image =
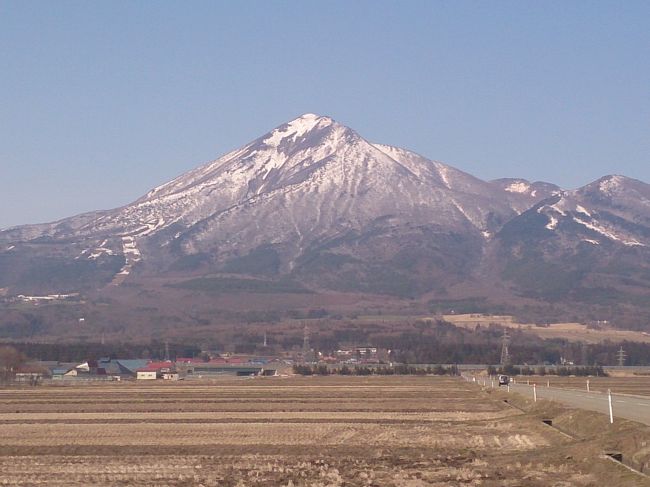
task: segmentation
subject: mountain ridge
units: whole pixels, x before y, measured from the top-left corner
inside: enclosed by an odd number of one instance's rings
[[[314,289],[416,297],[458,292],[471,281],[488,292],[495,282],[513,296],[535,299],[578,299],[585,290],[599,289],[598,278],[634,297],[650,294],[650,277],[645,277],[650,245],[650,184],[620,175],[608,175],[575,190],[564,190],[551,183],[512,178],[484,181],[453,167],[405,149],[368,141],[350,128],[329,117],[307,114],[281,125],[245,145],[158,186],[131,203],[115,209],[85,213],[51,223],[14,227],[0,232],[0,287],[14,294],[33,291],[63,292],[119,286],[142,277],[207,275],[215,273],[241,274],[297,280]],[[554,272],[564,274],[584,260],[584,267],[574,271],[562,293],[550,293]],[[627,269],[634,258],[641,260],[636,271],[611,272],[617,265]],[[44,268],[53,278],[39,281],[38,276]],[[530,272],[546,276],[538,286]]]

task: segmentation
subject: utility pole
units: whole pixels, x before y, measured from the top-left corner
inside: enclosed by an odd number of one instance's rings
[[[619,366],[621,367],[625,365],[626,357],[627,357],[626,353],[622,347],[622,345],[616,354],[618,365]]]
[[[506,329],[504,332],[502,339],[501,354],[500,364],[503,366],[508,365],[510,362],[509,348],[510,338]]]

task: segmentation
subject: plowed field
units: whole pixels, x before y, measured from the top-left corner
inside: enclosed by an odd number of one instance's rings
[[[461,485],[500,486],[575,486],[600,485],[591,465],[563,455],[561,449],[570,447],[572,440],[474,385],[456,378],[424,377],[318,377],[227,380],[221,382],[125,383],[53,386],[0,390],[0,485],[30,485],[82,486],[93,485],[150,486],[398,486],[411,487]]]

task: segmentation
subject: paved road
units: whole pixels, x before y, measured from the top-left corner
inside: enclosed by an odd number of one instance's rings
[[[594,411],[609,415],[607,393],[562,389],[552,387],[548,388],[544,385],[537,385],[536,390],[538,399],[545,399],[558,401],[573,407]],[[650,425],[650,396],[640,396],[612,394],[612,400],[613,416],[627,419]],[[529,398],[533,398],[533,386],[524,384],[511,384],[510,391],[519,393]]]

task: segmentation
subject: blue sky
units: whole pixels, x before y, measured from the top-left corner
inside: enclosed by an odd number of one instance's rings
[[[370,140],[405,147],[483,178],[516,177],[554,182],[566,188],[578,187],[608,173],[624,174],[650,183],[650,1],[415,1],[205,1],[0,1],[0,227],[48,221],[86,211],[118,207],[135,199],[153,187],[245,143],[306,111],[334,117]]]

